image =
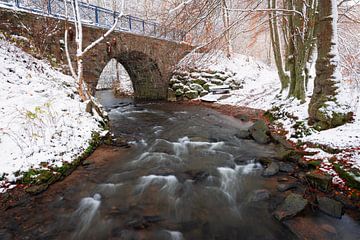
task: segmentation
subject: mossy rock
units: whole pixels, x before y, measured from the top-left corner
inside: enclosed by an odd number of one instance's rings
[[[356,180],[356,174],[359,174],[357,173],[351,173],[351,171],[346,171],[342,168],[340,164],[338,164],[334,163],[333,165],[336,172],[339,174],[340,178],[344,179],[346,183],[346,185],[350,187],[355,189],[360,190],[360,182]]]
[[[184,91],[181,89],[176,89],[175,94],[177,97],[181,97],[180,96],[184,95]]]
[[[310,172],[306,173],[306,178],[309,183],[314,187],[324,192],[329,192],[331,189],[332,177],[318,172]]]
[[[41,194],[39,193],[46,191],[49,186],[49,184],[41,184],[39,185],[33,185],[26,189],[24,190],[28,193],[32,195]]]
[[[203,88],[207,91],[208,91],[211,89],[209,88],[217,85],[210,83],[205,83],[203,86]]]
[[[174,90],[170,88],[168,88],[168,93],[167,100],[171,102],[175,102],[177,100],[176,95]]]
[[[194,99],[198,97],[198,92],[194,90],[190,90],[190,91],[185,92],[185,94],[184,94],[186,98],[190,99]]]
[[[324,130],[340,126],[350,121],[353,117],[353,112],[348,111],[350,112],[345,113],[341,112],[330,111],[330,115],[326,110],[328,106],[328,105],[325,103],[330,101],[337,105],[339,104],[333,99],[327,99],[326,96],[321,96],[316,103],[311,106],[310,107],[310,115],[311,119],[310,123],[313,123],[315,129],[320,130]]]
[[[203,78],[198,78],[196,79],[192,79],[191,82],[195,84],[203,85],[208,82]]]
[[[211,79],[211,83],[217,85],[223,85],[223,81],[218,79]]]
[[[202,97],[208,94],[209,92],[205,90],[201,91],[203,92],[200,92],[199,96],[200,94],[200,97]]]
[[[204,91],[204,89],[201,85],[194,83],[193,84],[189,84],[191,85],[189,86],[191,90],[197,91],[197,93],[200,93]]]
[[[264,121],[262,120],[257,120],[249,129],[249,131],[251,135],[255,141],[261,144],[266,144],[270,142],[270,138],[268,134],[270,132],[268,127]]]
[[[172,87],[173,90],[182,89],[184,88],[184,84],[180,83],[175,83]]]

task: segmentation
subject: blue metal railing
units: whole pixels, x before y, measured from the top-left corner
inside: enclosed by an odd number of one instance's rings
[[[185,32],[177,29],[169,29],[154,22],[144,20],[140,18],[129,15],[127,15],[120,18],[114,31],[125,31],[141,35],[174,41],[183,41],[185,37]],[[59,19],[65,19],[65,4],[63,0],[0,0],[0,7],[3,5],[9,6],[20,10],[50,16]],[[104,28],[108,28],[112,27],[116,19],[119,15],[119,12],[114,11],[87,3],[79,2],[80,13],[83,24]],[[72,1],[67,0],[66,4],[70,15],[72,15]],[[69,20],[73,20],[71,16]]]

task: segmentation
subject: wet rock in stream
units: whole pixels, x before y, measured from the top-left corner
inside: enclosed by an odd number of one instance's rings
[[[280,162],[279,165],[279,169],[281,172],[290,173],[294,172],[294,166],[292,164],[288,163]]]
[[[265,189],[260,189],[253,191],[253,193],[251,195],[249,200],[252,202],[256,202],[266,200],[270,198],[270,194],[271,195],[269,190]]]
[[[299,187],[298,186],[296,183],[281,183],[283,184],[279,184],[277,187],[278,191],[283,192]]]
[[[262,175],[265,177],[270,177],[276,175],[279,171],[280,168],[278,163],[276,162],[271,162],[269,166],[264,170]]]
[[[251,135],[256,142],[261,144],[265,144],[269,143],[271,139],[270,138],[268,134],[270,131],[268,127],[264,121],[262,120],[257,120],[249,129],[249,131]]]
[[[301,196],[301,195],[293,193],[292,193],[287,196],[285,200],[277,209],[273,214],[276,219],[280,221],[284,220],[285,219],[293,217],[299,213],[304,210],[308,203],[308,201]]]
[[[321,211],[329,215],[337,218],[341,218],[342,214],[342,204],[339,202],[335,200],[325,197],[317,197],[317,200],[319,208]]]
[[[234,136],[239,139],[250,139],[251,137],[251,135],[249,131],[247,130],[239,130],[238,133],[237,132]]]

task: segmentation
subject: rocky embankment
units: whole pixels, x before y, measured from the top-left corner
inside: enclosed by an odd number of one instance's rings
[[[207,69],[203,69],[193,68],[195,69],[183,70],[178,70],[174,71],[173,75],[170,81],[168,92],[168,101],[188,100],[195,99],[207,95],[210,91],[212,87],[219,86],[226,86],[234,90],[242,88],[242,81],[236,80],[236,73],[230,72],[211,70]]]
[[[262,175],[263,177],[268,179],[268,186],[264,189],[255,190],[249,201],[256,203],[267,202],[273,217],[289,228],[299,239],[337,239],[337,233],[335,225],[329,224],[331,222],[336,222],[336,219],[341,219],[345,213],[352,215],[355,219],[359,219],[359,212],[360,206],[357,200],[351,197],[350,198],[343,194],[339,194],[333,187],[331,177],[324,174],[317,170],[315,165],[310,162],[304,161],[304,156],[310,153],[302,151],[287,141],[284,137],[270,129],[264,120],[258,120],[247,130],[240,130],[234,135],[238,138],[243,139],[251,139],[260,144],[276,144],[278,149],[277,155],[271,158],[256,159],[265,166]],[[320,212],[332,218],[327,224],[318,224],[316,218]],[[242,121],[249,121],[244,114],[234,116]],[[313,229],[314,224],[318,225],[318,228]]]

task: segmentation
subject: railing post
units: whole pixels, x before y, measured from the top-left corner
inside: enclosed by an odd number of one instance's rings
[[[98,12],[98,8],[99,7],[95,6],[95,23],[98,24],[99,24],[99,19]]]
[[[128,16],[129,20],[129,29],[131,32],[132,28],[131,17],[131,15]]]
[[[145,35],[145,21],[143,19],[142,22],[143,32]]]
[[[51,10],[51,0],[48,0],[48,7],[47,5],[48,10],[48,14],[51,15],[52,11]]]

